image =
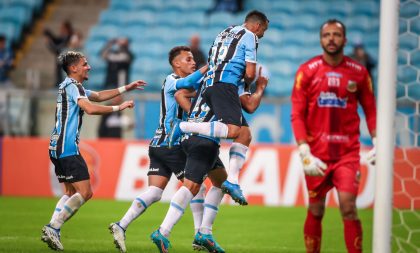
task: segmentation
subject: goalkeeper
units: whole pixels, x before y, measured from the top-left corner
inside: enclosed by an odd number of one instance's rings
[[[291,99],[292,103],[292,112],[291,117],[292,125],[302,160],[309,197],[309,205],[304,228],[304,239],[307,252],[320,252],[322,233],[321,222],[324,214],[326,194],[333,187],[337,188],[340,209],[344,225],[344,235],[348,253],[362,252],[362,227],[357,214],[356,203],[360,174],[360,158],[359,125],[360,121],[357,109],[358,102],[362,105],[370,133],[374,141],[376,133],[376,109],[371,80],[365,67],[343,54],[343,49],[346,43],[346,29],[343,23],[337,20],[328,20],[320,28],[320,40],[323,50],[323,54],[315,57],[300,66],[297,72]],[[375,148],[368,153],[368,161],[373,164],[375,160]]]

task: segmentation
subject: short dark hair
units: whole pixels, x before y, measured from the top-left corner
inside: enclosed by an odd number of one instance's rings
[[[191,52],[191,51],[190,47],[186,46],[177,46],[173,48],[172,48],[169,53],[169,59],[168,59],[171,66],[172,66],[172,62],[176,56],[177,56],[183,51]]]
[[[343,32],[344,37],[346,37],[346,26],[342,23],[344,22],[342,22],[337,19],[330,19],[326,21],[321,25],[320,30],[320,36],[322,36],[322,31],[323,27],[327,24],[329,25],[338,23],[339,24],[341,25]]]
[[[78,63],[80,59],[85,58],[85,57],[81,52],[71,51],[66,51],[68,52],[61,53],[58,58],[59,63],[62,67],[63,70],[68,74],[69,74],[69,67]]]
[[[249,22],[249,21],[253,22],[268,23],[269,23],[269,21],[266,15],[263,13],[257,10],[252,10],[247,14],[245,18],[245,22]]]

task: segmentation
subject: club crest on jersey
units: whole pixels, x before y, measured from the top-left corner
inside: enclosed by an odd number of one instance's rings
[[[355,81],[349,80],[347,86],[347,90],[352,93],[356,92],[357,90],[357,83]]]
[[[335,93],[331,92],[321,92],[317,100],[318,104],[319,107],[323,107],[342,108],[346,108],[347,104],[347,98],[339,98]]]

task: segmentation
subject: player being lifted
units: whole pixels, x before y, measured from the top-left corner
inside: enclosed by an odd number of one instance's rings
[[[206,65],[195,72],[196,66],[190,48],[185,46],[178,46],[171,49],[169,53],[169,62],[172,68],[173,73],[167,76],[162,86],[161,93],[160,115],[159,124],[154,136],[149,145],[149,151],[150,165],[148,175],[148,189],[133,200],[132,204],[120,221],[111,224],[109,228],[114,238],[114,242],[117,248],[122,252],[126,252],[125,237],[125,231],[132,222],[143,213],[154,203],[160,200],[172,174],[182,181],[184,177],[184,169],[186,161],[186,155],[180,146],[179,139],[175,142],[171,149],[168,148],[168,143],[167,134],[171,129],[170,123],[174,118],[181,119],[187,115],[176,102],[174,96],[177,90],[190,88],[197,89],[204,74],[209,67]],[[195,230],[196,234],[202,222],[204,196],[205,188],[203,186],[190,204],[194,220]],[[213,167],[213,171],[223,171],[225,176],[219,179],[220,185],[226,177],[223,163],[218,159],[217,163]],[[194,244],[193,247],[198,247],[198,244]]]
[[[96,92],[85,89],[82,84],[89,76],[90,67],[84,55],[78,52],[69,51],[60,55],[59,60],[63,69],[67,73],[67,77],[59,86],[55,118],[55,125],[51,135],[49,150],[50,159],[55,167],[55,171],[58,181],[64,184],[65,192],[58,202],[49,224],[42,227],[42,235],[41,239],[53,250],[64,250],[60,238],[60,227],[73,216],[82,205],[92,197],[92,191],[89,179],[89,174],[87,166],[83,158],[80,153],[78,146],[83,114],[96,115],[109,113],[134,107],[134,101],[127,101],[117,106],[105,106],[91,103],[90,101],[99,102],[105,101],[114,98],[124,92],[136,89],[143,89],[145,81],[136,81],[116,89],[107,90]]]
[[[254,10],[247,14],[244,24],[239,26],[230,26],[218,34],[209,52],[209,70],[206,75],[204,83],[205,87],[205,91],[202,95],[211,111],[215,116],[215,120],[208,122],[197,122],[192,119],[188,122],[182,122],[178,120],[174,120],[172,130],[169,134],[169,145],[183,133],[189,133],[198,134],[212,138],[223,138],[234,139],[238,137],[241,129],[242,119],[241,103],[238,94],[238,86],[243,78],[246,84],[250,84],[254,80],[256,72],[256,62],[258,39],[263,37],[264,33],[268,28],[269,21],[264,13]],[[233,199],[241,204],[246,204],[246,201],[238,184],[227,181],[222,184],[222,190],[232,196]],[[241,161],[244,160],[247,151],[247,147],[239,143],[234,142],[231,147],[230,153]],[[239,162],[234,166],[230,166],[230,170],[229,174],[238,174],[243,162]]]
[[[315,57],[300,66],[297,72],[294,86],[291,98],[292,102],[292,111],[291,118],[293,130],[298,144],[309,195],[309,205],[304,228],[304,239],[307,252],[320,252],[321,247],[322,229],[321,223],[325,208],[325,200],[327,192],[334,187],[337,189],[340,209],[344,225],[344,235],[348,253],[362,252],[362,227],[357,214],[356,203],[356,196],[358,191],[360,174],[360,158],[359,125],[360,121],[357,110],[359,101],[365,113],[368,128],[374,141],[376,134],[376,109],[371,80],[366,69],[360,64],[343,54],[343,49],[346,43],[346,29],[343,23],[334,19],[325,22],[320,29],[320,40],[323,50],[323,54]],[[369,154],[368,160],[374,163],[375,155],[375,148]]]

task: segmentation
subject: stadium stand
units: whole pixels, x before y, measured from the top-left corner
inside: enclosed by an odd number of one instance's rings
[[[148,80],[151,90],[158,90],[169,69],[167,62],[167,51],[172,47],[179,44],[188,44],[189,37],[195,33],[200,33],[202,40],[203,49],[206,53],[216,34],[227,25],[241,23],[246,13],[252,9],[258,9],[264,11],[270,19],[270,27],[260,44],[258,59],[271,70],[271,80],[266,92],[270,96],[289,96],[293,83],[294,74],[297,68],[304,60],[321,53],[318,32],[320,24],[327,18],[337,18],[343,20],[348,27],[349,35],[349,41],[345,52],[350,53],[353,44],[363,42],[367,50],[376,60],[378,53],[379,19],[379,0],[365,1],[337,1],[332,4],[328,1],[317,0],[308,2],[304,5],[292,0],[277,1],[261,0],[257,1],[251,0],[245,1],[245,10],[238,14],[219,12],[207,16],[205,11],[211,8],[212,1],[195,1],[181,0],[164,2],[160,0],[156,1],[141,1],[129,0],[123,1],[111,0],[108,8],[100,14],[99,22],[90,31],[84,48],[89,57],[94,59],[99,57],[99,49],[107,40],[117,37],[128,37],[131,41],[131,46],[136,58],[131,70],[131,79],[141,78]],[[97,68],[94,75],[98,77],[90,81],[95,87],[100,87],[100,75],[105,76],[105,68]],[[402,39],[402,45],[410,47],[414,42],[408,34],[408,39]],[[299,18],[295,17],[299,12]]]

